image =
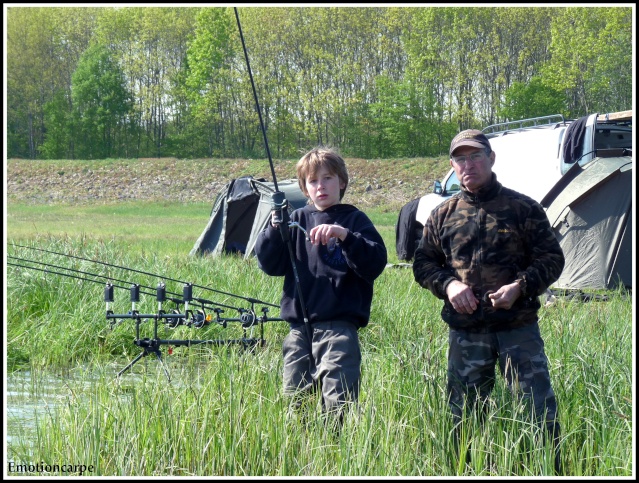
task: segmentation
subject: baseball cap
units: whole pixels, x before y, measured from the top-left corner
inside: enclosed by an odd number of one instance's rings
[[[458,148],[464,146],[470,146],[480,148],[487,148],[492,149],[488,140],[488,139],[482,131],[474,129],[468,129],[470,130],[465,130],[457,134],[453,139],[450,146],[450,156],[452,156],[454,151]]]

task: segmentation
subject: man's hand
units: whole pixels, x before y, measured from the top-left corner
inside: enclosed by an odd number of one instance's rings
[[[453,307],[458,313],[465,314],[471,314],[478,308],[479,301],[475,296],[469,286],[459,281],[455,280],[446,287],[446,293]]]
[[[514,282],[503,286],[495,292],[488,295],[489,299],[491,300],[492,304],[495,309],[510,309],[515,302],[521,295],[521,289],[518,283]]]

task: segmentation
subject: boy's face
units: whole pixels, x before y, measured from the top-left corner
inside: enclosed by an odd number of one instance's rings
[[[330,173],[326,167],[322,165],[318,171],[307,176],[305,182],[306,189],[311,200],[317,209],[322,211],[340,202],[340,190],[345,188],[345,183],[341,182],[337,174]]]

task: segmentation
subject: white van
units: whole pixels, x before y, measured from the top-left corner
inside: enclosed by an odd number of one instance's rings
[[[582,166],[597,157],[628,155],[632,149],[632,110],[623,112],[600,115],[594,114],[575,120],[565,120],[562,115],[547,116],[487,126],[483,131],[489,139],[496,158],[493,168],[499,182],[504,186],[525,194],[540,202],[547,193],[571,166],[577,163]],[[433,193],[423,196],[420,200],[415,217],[418,222],[424,225],[432,209],[459,190],[459,182],[452,167],[442,181],[435,181]]]

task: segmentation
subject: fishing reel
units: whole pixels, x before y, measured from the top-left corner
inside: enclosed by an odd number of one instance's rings
[[[272,218],[272,224],[276,226],[280,225],[288,221],[288,202],[285,196],[285,192],[277,191],[271,194],[271,208],[273,213]]]
[[[180,326],[184,325],[188,325],[187,320],[179,309],[172,309],[170,314],[176,316],[171,318],[167,317],[164,318],[165,322],[164,322],[167,327],[171,329],[174,329]]]
[[[210,314],[206,314],[203,309],[198,309],[192,314],[191,321],[190,325],[196,328],[201,328],[211,323],[211,318]]]
[[[289,228],[298,228],[303,233],[306,240],[311,241],[310,236],[306,229],[297,222],[291,221],[290,222],[288,210],[288,203],[283,192],[277,191],[271,195],[272,224],[280,229],[284,241],[287,241],[289,237]]]
[[[184,326],[196,328],[201,328],[207,325],[211,322],[211,318],[210,314],[206,314],[203,310],[199,309],[195,311],[188,310],[184,314],[177,309],[173,309],[170,315],[175,315],[175,317],[164,317],[166,326],[171,329],[174,329],[180,326]]]
[[[224,311],[223,309],[219,308],[214,308],[213,310],[216,314],[216,322],[222,326],[224,328],[228,327],[227,326],[227,320],[222,318],[221,315]]]
[[[164,322],[166,326],[172,329],[186,324],[186,319],[178,309],[172,309],[164,318]],[[161,281],[156,288],[156,299],[158,303],[158,313],[164,316],[164,312],[162,308],[163,303],[166,301],[166,285]],[[178,304],[182,301],[170,298],[170,300],[177,304]]]
[[[240,321],[243,328],[245,329],[255,326],[259,321],[254,312],[246,309],[239,309],[240,313]]]

